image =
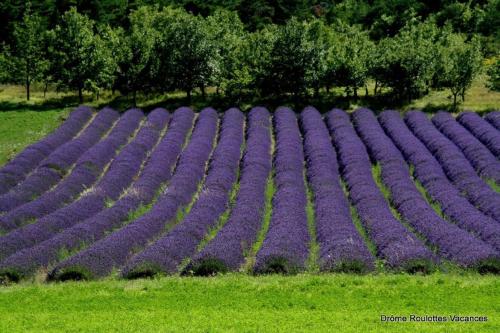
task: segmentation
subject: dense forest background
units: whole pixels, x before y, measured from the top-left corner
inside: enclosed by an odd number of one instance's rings
[[[434,90],[449,90],[454,108],[462,100],[473,79],[482,72],[488,76],[486,84],[490,90],[500,90],[500,0],[467,1],[361,0],[332,1],[278,0],[162,0],[158,1],[94,0],[53,0],[35,1],[3,0],[0,6],[0,69],[0,83],[24,84],[28,100],[31,86],[35,83],[62,91],[76,91],[82,101],[84,91],[91,92],[97,99],[103,91],[117,91],[127,96],[135,103],[137,94],[150,94],[184,90],[189,101],[194,90],[204,97],[211,93],[236,101],[249,95],[278,97],[287,96],[293,99],[329,94],[332,89],[342,89],[347,97],[358,98],[358,91],[388,100],[410,101]]]

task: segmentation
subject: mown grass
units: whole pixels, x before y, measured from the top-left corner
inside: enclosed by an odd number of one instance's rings
[[[302,275],[287,277],[277,275],[256,277],[239,274],[233,274],[210,278],[188,277],[168,277],[133,281],[111,279],[93,282],[73,282],[50,284],[23,284],[0,288],[0,330],[6,332],[270,332],[499,332],[500,326],[498,295],[500,291],[500,280],[493,276],[463,275],[445,275],[437,273],[429,276],[415,276],[386,274],[361,276],[344,274],[328,275]],[[380,321],[380,315],[411,315],[479,315],[488,317],[488,321],[480,323],[435,323],[423,322],[389,323]]]

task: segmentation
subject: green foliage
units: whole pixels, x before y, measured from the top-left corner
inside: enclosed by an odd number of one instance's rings
[[[106,42],[102,40],[100,35],[96,34],[94,30],[94,22],[84,15],[78,13],[76,9],[73,7],[64,14],[60,25],[56,26],[53,32],[54,53],[53,55],[52,72],[54,76],[54,80],[62,87],[69,89],[73,89],[78,91],[80,102],[83,102],[83,98],[82,93],[84,89],[95,90],[103,81],[108,73],[113,71],[115,64],[111,51],[106,48]]]
[[[238,84],[233,84],[233,81],[240,81],[242,67],[239,59],[245,33],[243,24],[236,13],[218,9],[215,13],[207,17],[206,21],[208,38],[213,45],[216,53],[213,58],[218,62],[210,83],[217,87],[217,89],[221,89],[227,94],[232,95],[234,91],[238,89]]]
[[[269,61],[264,62],[258,77],[256,78],[259,91],[263,95],[274,93],[279,96],[290,93],[297,96],[306,92],[307,85],[310,73],[314,71],[314,66],[316,62],[315,57],[316,53],[313,44],[307,35],[308,25],[293,18],[283,26],[278,27],[274,37],[271,41],[272,45],[269,56]]]
[[[346,87],[348,95],[352,92],[356,98],[357,94],[359,88],[365,86],[368,78],[370,58],[373,56],[374,44],[369,38],[367,33],[362,31],[355,27],[340,25],[333,46],[333,55],[336,60],[332,71],[336,85]]]
[[[11,83],[13,82],[11,74],[14,66],[13,65],[13,58],[10,51],[10,47],[7,45],[4,45],[0,46],[0,83],[4,84],[5,83]]]
[[[127,32],[118,32],[118,36],[120,45],[118,49],[118,68],[117,79],[115,85],[124,94],[133,93],[133,104],[136,105],[136,95],[137,91],[146,90],[151,84],[153,77],[151,67],[155,52],[155,44],[158,37],[154,26],[157,14],[155,8],[147,7],[141,7],[129,15],[130,27]]]
[[[500,91],[500,58],[496,60],[494,64],[492,64],[488,70],[489,80],[487,85],[491,90],[496,91]]]
[[[12,81],[16,82],[20,82],[24,84],[26,88],[26,99],[30,100],[30,87],[33,81],[40,79],[44,69],[48,64],[43,51],[43,45],[40,41],[40,37],[43,32],[42,20],[37,14],[33,14],[31,10],[31,5],[29,1],[26,6],[26,10],[21,21],[14,24],[14,33],[15,47],[11,61],[13,62],[10,72]]]
[[[421,24],[409,25],[393,38],[384,38],[377,46],[371,71],[374,78],[383,86],[390,87],[394,93],[398,98],[405,99],[409,101],[426,93],[429,89],[433,78],[438,51],[436,44],[438,36],[438,31],[436,27],[432,22]]]
[[[166,81],[171,80],[174,87],[185,91],[190,99],[193,88],[199,87],[205,93],[204,88],[211,83],[211,80],[218,71],[218,64],[217,47],[209,35],[206,21],[202,18],[198,16],[193,16],[183,11],[178,11],[168,8],[159,14],[159,19],[161,22],[161,32],[157,55],[161,58],[160,70],[158,79]]]
[[[458,34],[448,33],[443,39],[439,46],[439,60],[436,65],[437,66],[435,79],[438,87],[450,89],[453,97],[453,108],[456,109],[457,105],[457,97],[459,94],[464,102],[466,90],[470,88],[474,79],[480,72],[483,57],[481,51],[481,47],[479,39],[475,37],[469,42],[465,41],[464,37]]]
[[[250,96],[266,99],[308,100],[312,90],[314,99],[321,98],[321,91],[333,89],[358,103],[358,89],[365,87],[364,99],[368,94],[368,87],[374,80],[374,100],[383,100],[400,105],[430,93],[430,88],[451,89],[456,109],[458,96],[462,97],[479,71],[481,58],[480,47],[489,55],[500,30],[496,15],[500,0],[491,0],[483,4],[454,2],[432,6],[415,0],[378,1],[348,0],[332,4],[301,0],[287,1],[216,0],[208,2],[197,0],[132,1],[108,0],[99,2],[59,2],[53,6],[37,2],[32,6],[15,6],[11,0],[0,5],[0,19],[5,11],[14,17],[8,43],[2,45],[0,56],[0,82],[26,85],[28,97],[31,83],[43,83],[45,92],[54,83],[61,91],[76,90],[82,103],[84,90],[99,99],[103,91],[118,91],[123,95],[132,95],[132,104],[137,105],[137,93],[149,96],[178,91],[185,91],[190,102],[193,91],[200,89],[203,101],[207,91],[215,90],[218,99],[227,98],[232,103],[239,103]],[[458,35],[453,31],[463,31],[469,35]],[[493,68],[490,74],[494,83],[495,72]],[[471,35],[475,31],[481,31],[481,35]]]

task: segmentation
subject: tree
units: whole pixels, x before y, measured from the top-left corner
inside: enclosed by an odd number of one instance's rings
[[[338,26],[339,31],[336,36],[334,48],[337,59],[336,67],[333,71],[335,82],[340,86],[345,86],[348,93],[352,92],[354,97],[358,97],[357,92],[359,88],[365,86],[368,78],[369,70],[369,60],[373,51],[373,44],[370,40],[368,34],[355,27],[343,25]]]
[[[307,39],[307,25],[293,18],[286,25],[278,27],[275,40],[272,45],[269,56],[269,62],[264,63],[264,69],[258,74],[262,75],[257,79],[258,88],[263,95],[270,95],[275,94],[279,96],[284,94],[291,93],[296,97],[306,91],[308,80],[308,75],[314,65],[314,45]]]
[[[130,29],[125,33],[119,33],[118,36],[120,45],[117,47],[118,69],[116,87],[124,94],[132,93],[133,97],[133,104],[135,107],[137,100],[137,91],[144,91],[151,86],[155,72],[151,69],[155,53],[155,46],[158,38],[158,34],[154,27],[155,21],[157,18],[157,12],[155,8],[149,7],[141,7],[129,15],[130,25]]]
[[[500,59],[497,59],[496,62],[491,65],[487,72],[489,76],[488,85],[487,83],[488,88],[494,91],[500,91]]]
[[[255,32],[247,34],[235,50],[235,57],[236,61],[235,68],[232,74],[232,78],[227,83],[227,93],[233,97],[238,96],[239,99],[246,90],[253,93],[259,89],[262,79],[267,73],[267,69],[271,60],[271,53],[277,34],[277,26],[273,25],[269,25],[265,29]]]
[[[217,93],[221,89],[226,93],[232,94],[232,86],[231,82],[235,80],[241,67],[237,58],[240,54],[239,50],[244,39],[245,35],[244,26],[236,13],[223,10],[218,10],[213,14],[206,18],[208,36],[215,47],[216,53],[216,60],[218,64],[217,69],[212,76],[214,81],[210,83],[217,87]]]
[[[436,79],[438,87],[449,88],[453,97],[453,108],[456,109],[457,105],[457,97],[461,96],[463,102],[465,99],[465,93],[470,87],[474,79],[480,71],[483,57],[482,56],[479,38],[475,36],[470,42],[466,42],[463,36],[455,33],[451,33],[445,36],[440,47],[440,58],[438,64],[438,70],[435,72],[439,75]]]
[[[328,73],[329,56],[336,56],[331,54],[333,39],[332,29],[319,20],[314,20],[307,25],[307,41],[312,44],[311,57],[312,62],[306,73],[307,82],[307,86],[313,89],[315,97],[318,97],[320,88],[325,85],[325,79]]]
[[[214,73],[218,71],[217,51],[217,47],[209,35],[206,20],[199,16],[193,16],[183,11],[173,10],[168,8],[160,13],[158,19],[162,22],[158,30],[160,34],[159,41],[158,57],[161,59],[158,74],[157,82],[172,82],[173,88],[179,89],[185,91],[187,95],[188,101],[190,101],[193,89],[199,86],[205,96],[205,88],[212,80]]]
[[[61,24],[57,26],[54,31],[54,61],[51,68],[55,81],[60,85],[69,89],[74,89],[78,91],[79,101],[83,103],[83,90],[93,85],[99,80],[98,76],[103,67],[107,62],[101,58],[106,56],[102,49],[103,44],[99,36],[94,33],[94,22],[87,17],[78,13],[76,9],[73,7],[63,15]]]
[[[429,90],[434,74],[438,54],[438,50],[436,44],[438,37],[438,31],[436,26],[431,22],[416,25],[411,24],[403,29],[398,35],[393,38],[386,38],[380,41],[376,48],[374,56],[378,60],[373,62],[371,72],[376,81],[385,86],[392,88],[393,93],[400,99],[405,99],[410,102],[413,98],[418,97]]]
[[[85,86],[86,90],[94,92],[98,100],[101,89],[112,89],[116,79],[116,75],[118,67],[118,59],[122,54],[120,50],[120,36],[124,34],[121,28],[115,30],[108,26],[101,26],[95,40],[95,61],[94,66],[98,71],[94,77],[87,80]]]
[[[37,15],[32,13],[31,8],[31,4],[28,2],[21,22],[15,24],[14,32],[15,46],[13,57],[17,64],[14,68],[16,69],[16,80],[24,83],[26,90],[26,99],[30,101],[30,86],[34,80],[39,79],[46,62],[44,58],[43,45],[40,41],[43,28],[41,18]]]
[[[10,53],[10,48],[6,45],[2,45],[0,49],[1,50],[0,55],[0,84],[9,83],[12,81],[11,75],[13,67],[14,67],[12,63],[12,57]]]

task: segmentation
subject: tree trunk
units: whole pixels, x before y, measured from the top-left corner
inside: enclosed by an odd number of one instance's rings
[[[206,91],[205,86],[203,83],[200,87],[200,88],[202,95],[202,99],[205,100],[206,98]]]
[[[133,106],[136,107],[137,105],[137,93],[135,89],[133,91]]]
[[[355,100],[356,99],[358,98],[358,89],[357,87],[353,87],[353,92]]]
[[[83,89],[81,87],[78,89],[79,103],[82,104],[83,102]]]
[[[319,97],[319,86],[315,86],[314,89],[314,97],[317,98]]]
[[[30,99],[30,82],[29,78],[26,78],[26,96],[28,102]]]
[[[457,108],[457,98],[458,92],[452,92],[453,96],[453,110],[456,110]]]
[[[377,95],[378,84],[378,80],[375,80],[374,93],[374,95]]]
[[[365,83],[365,96],[368,96],[369,94],[368,87]]]
[[[187,98],[187,102],[190,103],[191,103],[191,89],[187,89],[189,90],[186,90]]]
[[[326,91],[329,95],[330,91],[330,86],[328,85],[326,85]]]

